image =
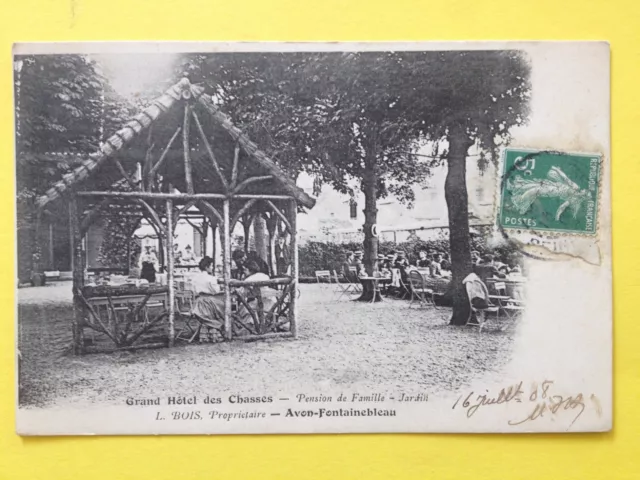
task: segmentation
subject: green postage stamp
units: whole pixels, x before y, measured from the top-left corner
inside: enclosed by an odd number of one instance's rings
[[[508,149],[504,152],[498,218],[499,226],[505,229],[513,229],[589,235],[596,234],[598,222],[598,201],[600,185],[602,155],[598,154],[568,153],[552,151],[536,151],[520,149]]]

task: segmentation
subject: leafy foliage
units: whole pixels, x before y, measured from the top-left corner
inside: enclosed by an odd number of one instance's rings
[[[339,272],[346,252],[358,250],[362,248],[361,244],[354,242],[345,243],[323,242],[307,242],[299,247],[299,270],[301,276],[313,277],[316,270],[335,270]],[[382,253],[386,254],[392,251],[404,251],[410,263],[415,264],[419,256],[419,251],[423,249],[433,252],[445,253],[449,252],[448,238],[443,237],[431,240],[416,239],[412,241],[398,242],[388,241],[380,242],[379,248]],[[499,262],[511,264],[522,264],[522,257],[516,244],[511,242],[506,242],[496,246],[490,246],[487,241],[489,234],[488,230],[472,238],[471,248],[482,256],[486,254],[493,254]]]
[[[396,72],[389,63],[395,61],[392,54],[368,53],[250,53],[241,55],[222,54],[188,56],[181,67],[195,83],[204,83],[226,112],[273,158],[291,175],[295,176],[303,170],[322,182],[329,182],[341,193],[350,193],[349,179],[361,180],[367,167],[364,161],[366,154],[377,158],[378,193],[380,198],[392,193],[407,201],[413,200],[413,193],[406,184],[421,182],[428,174],[428,165],[410,153],[420,132],[417,123],[409,121],[399,106],[397,92],[390,88]]]
[[[35,236],[36,215],[31,202],[36,196],[41,194],[65,173],[69,173],[84,156],[96,150],[107,132],[112,132],[130,112],[129,106],[112,90],[102,75],[98,66],[87,57],[80,55],[36,55],[15,57],[16,155],[16,167],[19,249],[21,277],[27,277],[26,266],[37,266],[41,256]],[[65,211],[53,211],[54,215],[66,215]]]
[[[17,142],[16,146],[18,195],[22,198],[42,193],[60,174],[68,172],[80,156],[96,151],[107,133],[113,132],[131,112],[130,107],[111,88],[101,73],[98,65],[83,55],[38,55],[16,57],[16,69],[15,78]]]

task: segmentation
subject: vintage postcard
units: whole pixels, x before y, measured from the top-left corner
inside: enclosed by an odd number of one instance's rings
[[[601,42],[309,43],[115,43],[19,44],[14,47],[16,176],[17,432],[22,435],[332,433],[379,432],[559,432],[604,431],[612,429],[612,328],[609,45]]]

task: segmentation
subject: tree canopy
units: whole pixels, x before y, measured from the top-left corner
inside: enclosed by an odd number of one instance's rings
[[[15,57],[16,138],[17,178],[19,195],[25,198],[44,191],[60,173],[66,172],[73,164],[73,156],[94,152],[106,134],[115,130],[131,112],[130,107],[113,90],[101,73],[98,65],[84,55],[31,55]]]

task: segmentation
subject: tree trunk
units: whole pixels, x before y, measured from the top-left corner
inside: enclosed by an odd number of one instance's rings
[[[267,228],[269,236],[269,254],[268,263],[271,273],[271,277],[276,277],[278,273],[277,270],[277,265],[275,255],[275,248],[278,230],[278,217],[273,212],[267,221]]]
[[[368,275],[373,275],[375,262],[378,254],[378,238],[374,236],[372,228],[377,222],[377,173],[375,157],[369,155],[365,162],[367,167],[362,180],[362,190],[365,196],[364,223],[363,227],[364,231],[364,264]]]
[[[243,225],[244,239],[244,251],[247,252],[249,251],[251,221],[251,217],[249,216],[245,216],[241,219],[242,227]]]
[[[254,235],[255,245],[256,251],[260,257],[264,260],[268,258],[268,231],[266,225],[265,218],[261,215],[256,215],[253,223],[254,227]]]
[[[452,317],[450,321],[450,325],[465,325],[469,316],[469,303],[465,289],[462,282],[465,277],[472,272],[472,265],[470,249],[468,198],[466,183],[466,160],[467,152],[472,144],[464,129],[460,127],[453,127],[448,136],[449,143],[448,170],[445,183],[445,197],[448,209],[451,261],[452,277],[450,289],[453,303]]]
[[[377,223],[377,179],[376,158],[373,152],[368,152],[365,162],[366,168],[362,180],[362,184],[361,188],[365,196],[364,221],[363,227],[364,233],[364,264],[366,272],[371,277],[374,273],[374,268],[378,253],[378,237],[374,236],[372,227]],[[357,299],[360,301],[378,301],[380,298],[373,298],[375,293],[370,282],[363,283],[363,294]]]

